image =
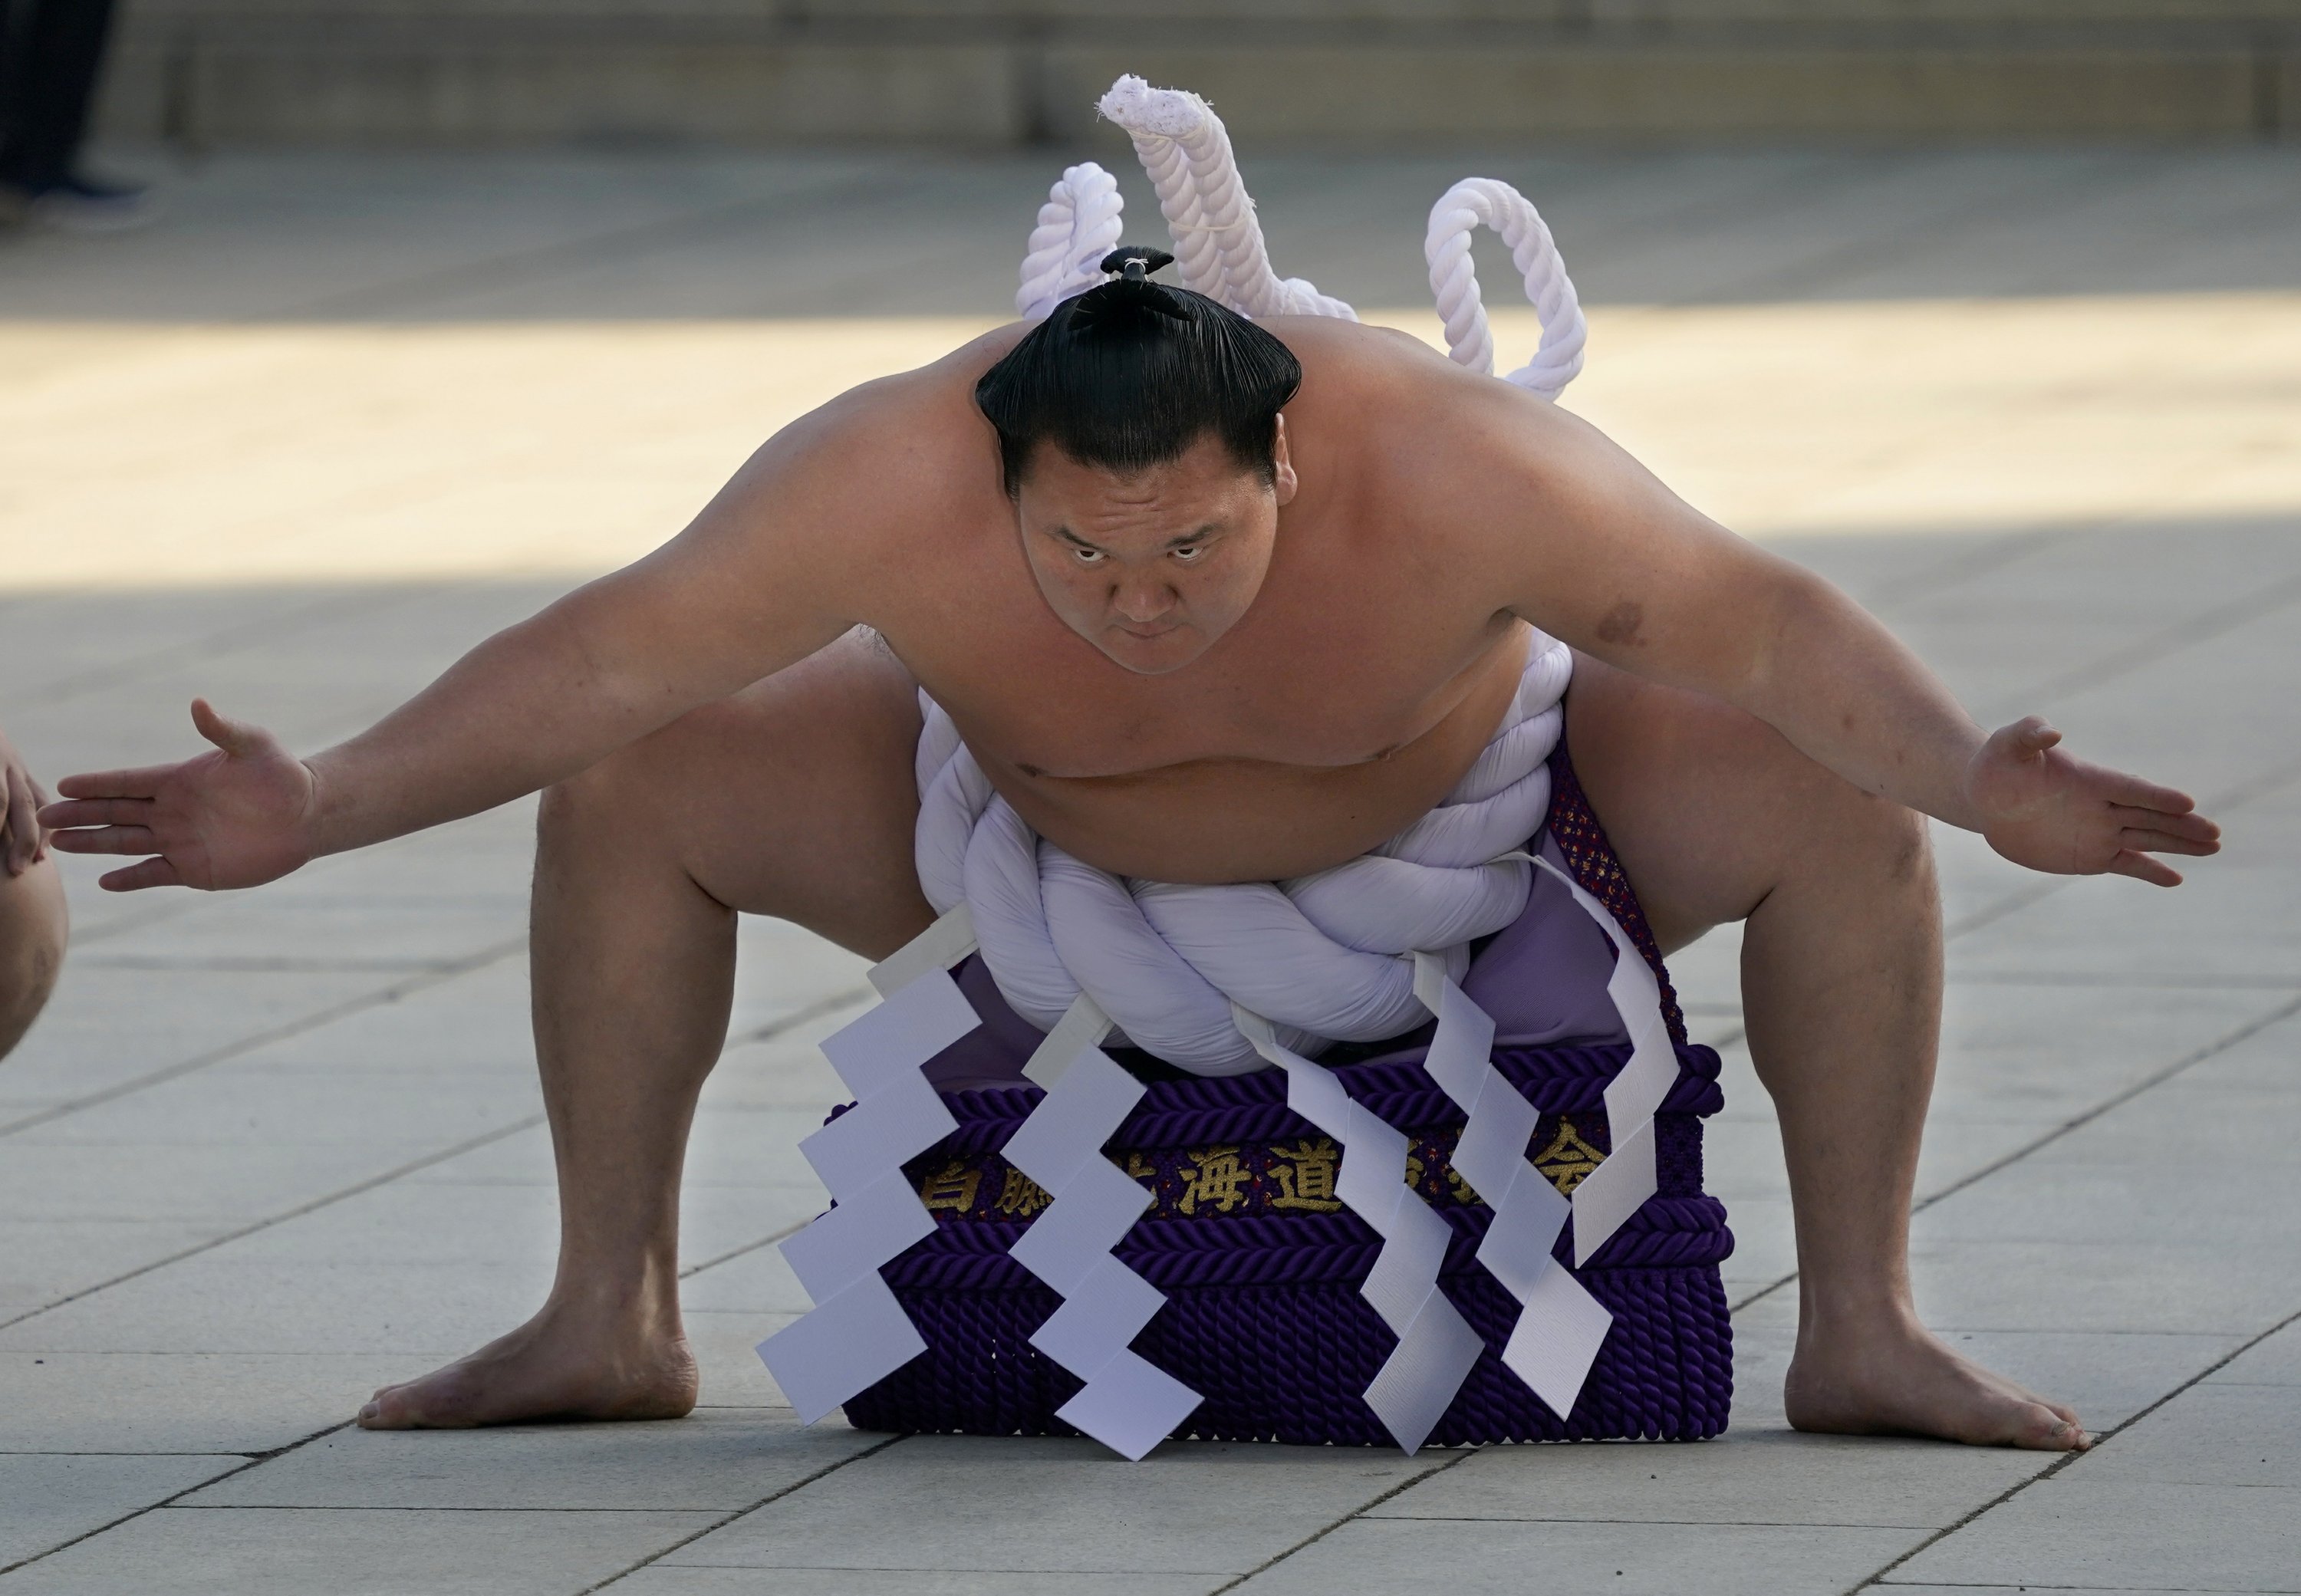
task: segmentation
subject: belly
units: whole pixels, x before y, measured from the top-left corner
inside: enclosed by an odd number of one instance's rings
[[[1334,766],[1310,766],[1234,758],[1186,761],[1123,775],[1069,779],[1033,775],[975,752],[987,777],[1033,830],[1075,857],[1119,875],[1181,883],[1214,884],[1285,879],[1335,866],[1375,848],[1424,815],[1454,789],[1493,738],[1519,687],[1518,649],[1510,649],[1435,726],[1379,759]]]
[[[1141,775],[1075,781],[1006,781],[986,772],[1033,830],[1084,862],[1121,875],[1184,883],[1218,883],[1276,880],[1314,873],[1366,853],[1423,815],[1460,779],[1479,749],[1473,748],[1456,760],[1312,771],[1243,762],[1207,763],[1171,767]]]

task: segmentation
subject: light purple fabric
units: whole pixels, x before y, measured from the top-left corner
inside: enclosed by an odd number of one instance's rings
[[[1465,992],[1495,1020],[1499,1044],[1603,1043],[1627,1040],[1607,989],[1615,957],[1610,940],[1558,880],[1538,871],[1526,910],[1477,954],[1462,983]],[[955,972],[958,984],[985,1024],[925,1065],[926,1079],[941,1091],[1028,1084],[1021,1068],[1044,1034],[1008,1005],[978,956],[971,956]],[[1564,856],[1545,831],[1539,851],[1562,867]]]

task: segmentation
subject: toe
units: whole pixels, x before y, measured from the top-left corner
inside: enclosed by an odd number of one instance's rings
[[[2013,1445],[2023,1449],[2058,1451],[2081,1450],[2087,1443],[2087,1437],[2081,1426],[2053,1407],[2041,1403],[2025,1405],[2012,1439]]]
[[[364,1428],[379,1430],[459,1426],[472,1422],[454,1416],[455,1402],[452,1387],[442,1390],[442,1383],[435,1376],[429,1380],[385,1388],[360,1410],[357,1423]]]
[[[367,1429],[390,1429],[409,1427],[412,1421],[405,1413],[404,1387],[385,1387],[376,1391],[372,1399],[359,1409],[356,1421],[360,1427]]]

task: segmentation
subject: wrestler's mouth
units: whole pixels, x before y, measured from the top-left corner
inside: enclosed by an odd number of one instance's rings
[[[1181,630],[1181,623],[1174,623],[1152,628],[1142,628],[1121,624],[1117,629],[1128,635],[1142,640],[1153,640]]]

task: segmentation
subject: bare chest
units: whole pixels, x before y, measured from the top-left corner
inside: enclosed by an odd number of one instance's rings
[[[1394,584],[1369,581],[1360,592],[1267,592],[1243,622],[1186,668],[1155,677],[1126,671],[1060,623],[1045,606],[1025,569],[988,577],[964,602],[923,608],[910,625],[886,628],[888,642],[958,725],[977,754],[1034,778],[1077,781],[1121,778],[1201,763],[1264,764],[1307,771],[1338,771],[1387,762],[1427,737],[1477,689],[1494,652],[1506,646],[1515,623],[1426,602],[1399,603]]]

